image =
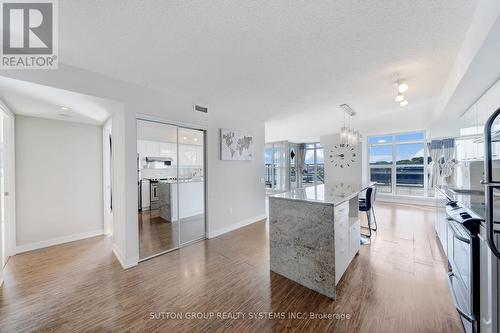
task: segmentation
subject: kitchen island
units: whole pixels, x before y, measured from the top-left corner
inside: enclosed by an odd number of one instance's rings
[[[359,250],[360,246],[359,194],[373,183],[335,183],[309,187],[271,196],[269,200],[270,256],[270,267],[272,271],[333,299],[336,297],[336,285]]]
[[[161,180],[158,185],[160,217],[169,222],[177,222],[178,217],[183,219],[200,216],[204,215],[204,183],[202,178],[193,178],[186,180]],[[180,201],[176,200],[179,195]]]

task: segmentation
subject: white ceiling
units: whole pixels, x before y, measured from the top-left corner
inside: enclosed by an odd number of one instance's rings
[[[121,0],[93,1],[64,0],[59,2],[60,61],[72,65],[197,101],[204,101],[214,109],[223,109],[266,120],[266,140],[289,139],[295,141],[317,140],[319,135],[335,132],[342,122],[341,112],[335,106],[348,102],[358,113],[353,124],[367,133],[420,128],[427,126],[429,115],[439,95],[479,0],[375,1],[353,0],[329,1],[240,1],[125,1]],[[407,94],[410,105],[402,110],[393,100],[396,92],[393,82],[398,76],[408,81],[410,88]]]
[[[11,79],[0,76],[0,97],[15,114],[29,116],[51,119],[99,125],[104,123],[109,117],[112,111],[116,106],[115,102],[109,101],[104,99],[41,85],[34,84],[29,82]],[[69,110],[64,110],[60,107],[69,107]]]

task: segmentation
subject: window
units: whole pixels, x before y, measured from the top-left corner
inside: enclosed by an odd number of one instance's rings
[[[427,148],[425,142],[425,131],[402,133],[388,135],[374,136],[368,138],[369,168],[369,172],[370,180],[376,182],[379,192],[390,193],[397,195],[422,196],[427,194],[427,176],[425,171],[428,163],[428,157]]]
[[[302,187],[305,187],[324,183],[324,150],[320,143],[308,143],[304,144],[305,154],[304,161],[305,165],[305,169],[302,175]]]

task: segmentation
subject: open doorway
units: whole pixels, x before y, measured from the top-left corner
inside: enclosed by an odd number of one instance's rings
[[[173,250],[193,242],[205,239],[205,131],[201,129],[189,128],[146,120],[137,119],[137,164],[139,207],[138,217],[139,239],[139,260],[145,260]]]
[[[0,145],[0,213],[2,237],[2,256],[1,261],[5,262],[6,256],[105,234],[112,230],[111,210],[102,213],[111,183],[111,155],[109,137],[111,130],[110,118],[120,109],[118,103],[97,97],[28,82],[0,77],[0,109]],[[15,131],[15,156],[13,145]],[[108,172],[102,172],[106,166]],[[108,146],[103,146],[105,140]]]
[[[1,260],[1,268],[5,267],[8,257],[16,254],[15,245],[15,226],[14,222],[15,216],[15,194],[14,186],[15,182],[14,151],[14,115],[4,107],[0,106],[0,210]]]

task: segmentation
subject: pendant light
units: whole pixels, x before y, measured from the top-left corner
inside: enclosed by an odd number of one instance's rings
[[[340,144],[347,145],[358,145],[360,141],[360,136],[359,131],[355,131],[351,126],[351,117],[355,115],[354,111],[348,104],[343,104],[339,106],[344,112],[344,124],[340,130]],[[346,113],[349,117],[348,126],[346,126],[346,119],[345,121]]]

